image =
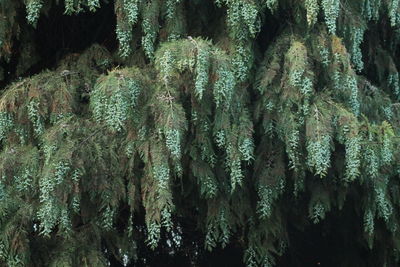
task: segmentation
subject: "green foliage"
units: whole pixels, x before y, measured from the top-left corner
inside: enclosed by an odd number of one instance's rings
[[[144,8],[143,18],[142,23],[143,36],[142,37],[142,45],[146,55],[148,58],[152,59],[155,50],[154,46],[156,41],[158,30],[158,26],[156,22],[158,19],[160,11],[160,4],[158,0],[154,0],[146,4]]]
[[[104,77],[99,79],[92,93],[91,99],[92,99],[91,105],[92,105],[93,114],[97,122],[101,123],[105,122],[110,129],[116,132],[121,131],[126,124],[128,119],[133,117],[135,115],[134,110],[137,104],[140,92],[142,90],[137,77],[141,73],[137,70],[133,69],[131,70],[117,70]]]
[[[340,1],[338,0],[322,0],[321,2],[324,13],[326,24],[330,33],[335,35],[337,26],[336,25],[338,16],[339,16],[340,5]]]
[[[316,22],[318,18],[319,9],[320,9],[319,5],[318,0],[306,0],[304,3],[307,14],[307,22],[309,26],[313,26]]]
[[[399,104],[400,90],[397,58],[399,41],[399,1],[364,0],[358,2],[335,0],[218,0],[212,1],[154,0],[117,0],[113,2],[116,22],[114,38],[118,45],[113,52],[108,38],[102,45],[94,44],[86,49],[63,57],[48,55],[51,60],[47,62],[36,40],[41,29],[35,29],[40,16],[52,16],[52,10],[61,8],[65,16],[87,12],[99,12],[109,2],[96,0],[47,1],[43,0],[16,1],[2,0],[0,6],[0,266],[107,266],[115,262],[140,265],[151,259],[143,246],[166,251],[172,255],[181,250],[180,245],[193,244],[194,251],[185,250],[185,256],[232,245],[243,250],[247,266],[273,266],[293,243],[292,228],[303,229],[319,224],[344,235],[349,230],[333,225],[332,217],[350,221],[357,246],[371,249],[363,251],[371,266],[395,266],[399,264],[400,237],[398,233],[400,197],[399,170]],[[337,265],[346,266],[350,255],[338,258]]]
[[[310,168],[315,170],[315,174],[322,176],[320,177],[326,176],[327,172],[331,165],[331,161],[332,131],[333,133],[332,124],[332,117],[331,110],[327,107],[323,105],[326,103],[316,103],[313,108],[313,112],[307,120],[306,127],[307,141],[308,165]]]
[[[26,7],[27,13],[27,17],[28,22],[34,25],[36,25],[37,21],[39,17],[42,6],[43,5],[42,0],[30,0],[29,2],[28,0]]]

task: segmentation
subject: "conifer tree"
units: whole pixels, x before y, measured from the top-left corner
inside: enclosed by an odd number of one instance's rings
[[[301,240],[294,233],[325,227],[325,231],[336,235],[329,253],[337,253],[333,266],[398,266],[400,262],[400,138],[400,84],[399,80],[400,0],[75,0],[0,0],[0,266],[146,266],[158,252],[190,259],[185,264],[199,265],[202,256],[219,249],[233,246],[241,252],[245,266],[279,266],[285,257],[301,258],[287,253]]]

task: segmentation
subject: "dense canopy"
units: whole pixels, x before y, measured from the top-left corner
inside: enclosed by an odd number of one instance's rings
[[[174,258],[177,265],[212,266],[213,252],[230,251],[221,262],[239,260],[248,266],[381,266],[398,266],[400,262],[400,104],[399,63],[400,21],[400,0],[392,0],[41,0],[0,0],[0,266],[167,266],[167,259]]]

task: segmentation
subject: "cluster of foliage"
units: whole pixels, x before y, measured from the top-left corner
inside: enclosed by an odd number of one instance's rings
[[[154,249],[163,242],[178,248],[186,237],[183,222],[189,217],[202,235],[202,246],[209,250],[235,242],[243,248],[246,266],[273,266],[277,257],[284,254],[291,241],[287,225],[293,224],[300,228],[321,223],[330,212],[339,216],[351,198],[354,221],[359,229],[359,246],[368,248],[371,266],[394,266],[400,262],[400,182],[399,178],[400,90],[397,57],[400,38],[400,2],[396,0],[365,0],[355,1],[333,0],[113,0],[116,23],[115,37],[119,44],[117,51],[109,51],[103,46],[94,44],[83,52],[67,55],[50,70],[44,70],[30,77],[21,78],[38,60],[33,39],[40,17],[49,15],[51,8],[62,5],[66,16],[99,11],[106,1],[94,0],[0,0],[0,80],[6,83],[0,94],[0,264],[7,266],[108,266],[111,257],[125,265],[137,261],[137,247],[145,245]],[[15,66],[13,82],[7,79],[11,64]],[[273,32],[267,33],[271,22],[280,24]],[[349,258],[343,257],[342,266],[347,266]],[[294,213],[298,219],[290,223]]]

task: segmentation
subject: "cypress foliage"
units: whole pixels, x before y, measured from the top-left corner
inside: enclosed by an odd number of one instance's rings
[[[337,266],[398,266],[400,253],[400,186],[399,177],[400,93],[398,68],[400,8],[398,0],[366,0],[354,1],[332,0],[116,0],[112,1],[92,0],[0,0],[0,266],[97,266],[146,264],[147,257],[140,251],[163,249],[174,255],[187,247],[186,255],[195,266],[198,255],[235,244],[243,253],[243,262],[248,266],[275,266],[296,241],[290,229],[294,227],[301,230],[324,223],[343,236],[351,229],[356,229],[354,244],[366,252],[362,258],[349,253],[334,260]],[[114,16],[105,22],[116,25],[109,39],[115,40],[117,47],[90,41],[85,49],[66,54],[49,64],[38,43],[41,21],[62,8],[64,18],[78,20],[79,16],[94,16],[113,6]],[[336,229],[332,217],[347,219],[348,229]],[[101,32],[101,27],[93,24],[91,30]]]

